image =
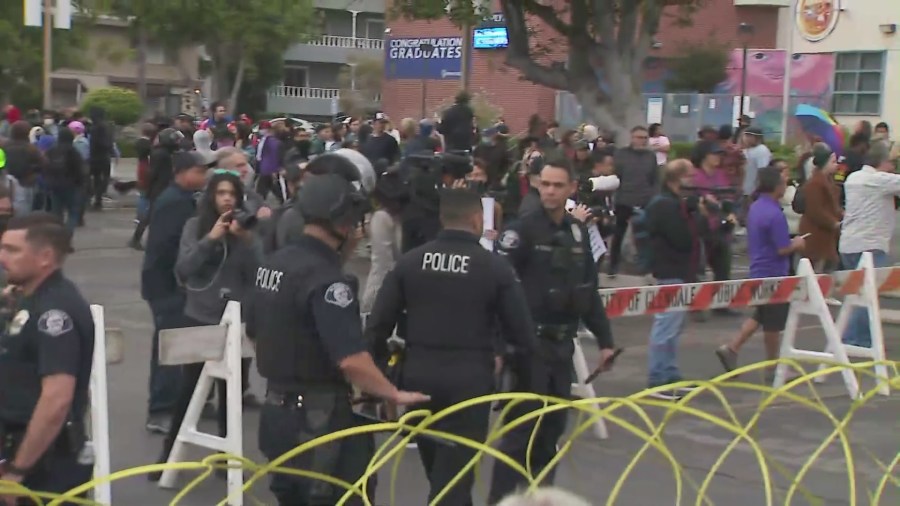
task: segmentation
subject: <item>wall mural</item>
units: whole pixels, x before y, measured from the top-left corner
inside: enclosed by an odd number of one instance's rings
[[[748,54],[747,67],[747,86],[746,93],[751,97],[749,110],[755,114],[757,124],[767,130],[780,131],[786,50],[750,50]],[[834,53],[800,54],[792,55],[791,97],[792,109],[802,103],[829,110],[835,64]],[[736,49],[732,52],[727,71],[728,77],[720,86],[719,92],[739,96],[741,92],[742,62],[742,49]]]

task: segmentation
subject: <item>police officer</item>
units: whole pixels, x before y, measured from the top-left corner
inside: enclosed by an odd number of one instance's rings
[[[357,242],[355,229],[367,207],[367,200],[355,184],[360,176],[353,164],[339,155],[326,154],[310,163],[311,169],[324,168],[322,175],[309,176],[299,191],[298,207],[305,221],[303,237],[272,254],[257,270],[253,301],[247,315],[247,333],[255,339],[259,373],[268,380],[267,398],[261,412],[259,442],[263,454],[271,460],[311,439],[356,425],[350,401],[351,388],[348,380],[364,392],[400,405],[428,401],[426,395],[400,391],[386,379],[373,362],[363,338],[355,282],[342,272],[342,264]],[[321,472],[353,484],[364,472],[373,452],[373,442],[370,436],[350,437],[306,452],[285,463],[290,467]],[[345,491],[328,483],[275,473],[269,486],[281,505],[305,505],[320,506],[336,504]]]
[[[535,370],[530,373],[532,392],[563,398],[569,398],[572,378],[572,357],[579,320],[596,336],[601,351],[600,367],[610,367],[613,345],[609,322],[598,293],[598,278],[585,226],[565,211],[565,202],[576,190],[577,180],[568,161],[561,157],[550,157],[541,171],[539,188],[542,210],[525,215],[513,223],[499,236],[500,253],[508,257],[522,282],[535,323],[538,340],[537,357],[532,364]],[[566,426],[566,415],[563,410],[543,415],[534,443],[529,444],[534,424],[526,423],[512,430],[501,442],[499,449],[526,467],[526,453],[531,445],[531,474],[537,476],[556,453],[556,445]],[[524,478],[511,468],[498,461],[494,470],[489,502],[493,504],[525,482]],[[508,416],[511,420],[540,407],[541,403],[519,403]],[[528,386],[519,385],[517,390],[527,390]],[[552,482],[553,472],[548,475]]]
[[[21,483],[32,490],[62,493],[91,479],[93,461],[85,451],[84,411],[87,404],[93,353],[94,325],[89,306],[76,287],[61,271],[64,259],[71,250],[71,235],[57,218],[44,212],[11,219],[0,243],[0,263],[20,295],[20,299],[0,338],[0,451],[5,462],[0,468],[0,479]]]
[[[495,322],[501,322],[504,336],[529,356],[535,345],[534,328],[522,288],[512,269],[505,260],[484,249],[478,242],[482,232],[483,214],[480,196],[470,189],[446,189],[441,191],[439,215],[443,228],[436,239],[403,255],[384,280],[367,323],[367,337],[371,338],[376,350],[376,357],[384,355],[387,341],[404,310],[406,311],[406,351],[402,371],[403,387],[428,393],[433,400],[422,407],[436,412],[465,400],[492,393],[496,351]],[[475,455],[475,450],[462,445],[442,444],[432,439],[421,439],[416,443],[430,484],[429,504]],[[476,441],[485,441],[489,422],[490,404],[483,403],[442,419],[433,427]],[[443,498],[441,504],[471,505],[472,473],[468,473]]]

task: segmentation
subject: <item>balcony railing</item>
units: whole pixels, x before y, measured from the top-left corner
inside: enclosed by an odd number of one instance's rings
[[[309,99],[323,99],[327,100],[336,99],[340,99],[341,94],[339,89],[323,88],[316,88],[289,86],[282,85],[271,88],[269,96],[292,98]],[[381,98],[380,94],[376,94],[373,98],[373,102],[380,102]]]
[[[384,46],[384,41],[380,39],[357,38],[344,36],[339,36],[327,35],[315,40],[309,41],[308,44],[316,46],[343,48],[351,49],[374,50],[383,50]]]
[[[340,97],[340,89],[300,87],[294,86],[283,86],[275,86],[271,91],[269,95],[280,97],[312,99],[332,99]]]

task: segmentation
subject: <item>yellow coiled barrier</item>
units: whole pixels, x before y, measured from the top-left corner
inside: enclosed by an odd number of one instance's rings
[[[99,484],[168,469],[202,471],[168,503],[175,506],[216,469],[228,467],[228,460],[240,462],[242,468],[253,473],[244,484],[245,495],[254,504],[264,504],[246,491],[270,473],[282,473],[326,481],[347,490],[338,505],[355,496],[362,497],[365,504],[373,504],[365,494],[366,482],[393,459],[390,504],[396,504],[394,489],[401,456],[406,450],[406,444],[420,434],[439,438],[472,448],[478,452],[465,469],[477,467],[485,455],[504,462],[526,477],[535,488],[570,450],[575,440],[600,417],[645,442],[621,474],[609,494],[606,504],[615,504],[630,474],[649,450],[654,449],[670,463],[676,486],[675,505],[682,504],[686,484],[696,492],[696,504],[712,504],[706,492],[718,470],[740,442],[748,444],[757,460],[766,506],[773,506],[773,471],[789,484],[782,504],[788,505],[800,493],[809,505],[821,502],[804,488],[803,481],[820,456],[837,439],[846,463],[847,492],[846,505],[857,506],[856,460],[851,447],[847,427],[857,411],[876,395],[879,382],[886,381],[871,372],[875,362],[858,363],[850,367],[860,376],[873,379],[874,386],[852,402],[844,415],[838,418],[828,409],[812,381],[818,377],[840,373],[845,366],[831,364],[821,371],[806,373],[802,367],[813,363],[786,360],[753,364],[708,381],[683,382],[680,386],[699,386],[680,402],[659,401],[647,396],[652,390],[645,390],[623,398],[605,398],[570,400],[523,393],[502,393],[471,399],[436,413],[419,410],[408,412],[396,422],[365,425],[329,434],[299,446],[272,462],[262,466],[243,458],[219,454],[210,456],[198,462],[146,465],[116,472],[106,477],[99,477],[62,495],[47,494],[30,491],[17,484],[0,481],[0,495],[13,494],[25,496],[40,505],[54,506],[66,501],[79,504],[96,505],[92,500],[73,498]],[[816,411],[832,424],[833,429],[795,474],[767,458],[751,434],[766,409],[780,399]],[[494,448],[499,439],[516,426],[540,420],[545,414],[561,410],[573,410],[579,412],[573,430],[560,445],[559,452],[542,472],[536,475]],[[284,462],[317,446],[355,435],[393,432],[376,451],[365,474],[353,484],[323,474],[281,467]],[[684,472],[682,467],[666,446],[662,436],[667,425],[675,415],[687,415],[735,435],[699,484]],[[485,441],[474,441],[429,428],[441,419],[476,404],[507,401]],[[780,388],[739,381],[738,377],[780,362],[804,374]],[[869,504],[879,505],[888,485],[900,489],[900,478],[894,476],[894,470],[900,463],[900,435],[898,431],[896,440],[884,443],[897,445],[898,454],[888,463],[869,455],[884,473],[874,490],[868,490]],[[740,422],[725,395],[725,390],[740,390],[760,393],[760,401],[754,415],[745,423]],[[692,400],[705,393],[713,395],[721,404],[726,414],[717,416],[691,405]],[[544,406],[514,420],[505,420],[511,407],[522,401],[540,401]],[[900,389],[899,362],[888,362],[891,388]],[[645,410],[650,406],[664,411],[661,421],[654,422]],[[461,472],[431,504],[439,503],[449,488],[463,477]],[[799,386],[808,386],[812,396],[806,397],[793,392]],[[637,416],[639,423],[626,420],[623,411]]]

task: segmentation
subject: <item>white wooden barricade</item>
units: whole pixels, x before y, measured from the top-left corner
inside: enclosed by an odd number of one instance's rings
[[[592,399],[598,397],[592,384],[585,382],[591,373],[589,368],[580,342],[582,338],[590,338],[590,334],[579,332],[574,341],[573,365],[575,372],[576,382],[571,384],[572,394],[585,399]],[[609,438],[608,431],[604,419],[600,418],[593,424],[593,432],[596,437],[602,440]]]
[[[95,328],[92,372],[89,383],[90,415],[90,437],[87,444],[94,454],[94,465],[93,476],[97,478],[110,476],[111,472],[109,427],[108,394],[107,365],[121,362],[123,357],[123,341],[121,333],[118,329],[106,329],[105,324],[104,308],[100,305],[90,305]],[[93,499],[98,504],[111,505],[111,483],[105,482],[94,486]]]
[[[167,330],[160,332],[160,363],[166,365],[206,362],[203,369],[168,458],[168,464],[184,461],[186,443],[242,457],[243,453],[241,370],[241,357],[252,356],[252,347],[244,343],[240,304],[234,301],[227,303],[220,325]],[[227,434],[224,438],[199,431],[197,427],[204,406],[216,379],[224,379],[226,386]],[[242,506],[243,473],[237,462],[229,462],[234,465],[227,471],[228,505]],[[174,488],[178,470],[167,469],[162,474],[159,487]]]
[[[841,336],[833,320],[816,274],[809,260],[804,258],[800,262],[796,274],[805,279],[807,298],[792,301],[783,335],[779,357],[784,358],[800,358],[825,360],[834,363],[849,366],[850,362],[846,351],[841,342]],[[826,343],[826,351],[820,352],[795,348],[800,315],[814,315],[821,324]],[[859,395],[859,385],[855,374],[849,367],[845,367],[841,372],[850,397],[856,399]],[[787,371],[789,366],[783,363],[777,366],[773,388],[778,388],[784,385]]]
[[[836,323],[836,328],[839,337],[843,336],[848,326],[851,316],[856,308],[866,308],[870,331],[871,343],[870,348],[844,344],[838,340],[838,346],[850,357],[867,359],[882,363],[875,366],[875,373],[879,378],[878,393],[882,395],[890,395],[888,368],[884,362],[886,360],[885,347],[879,295],[879,287],[877,282],[873,256],[870,252],[863,252],[856,270],[862,270],[864,274],[862,286],[854,293],[846,293]],[[818,376],[815,381],[819,383],[824,382],[825,376]],[[829,343],[826,352],[831,352],[831,343]],[[826,368],[826,364],[821,364],[819,370]]]

